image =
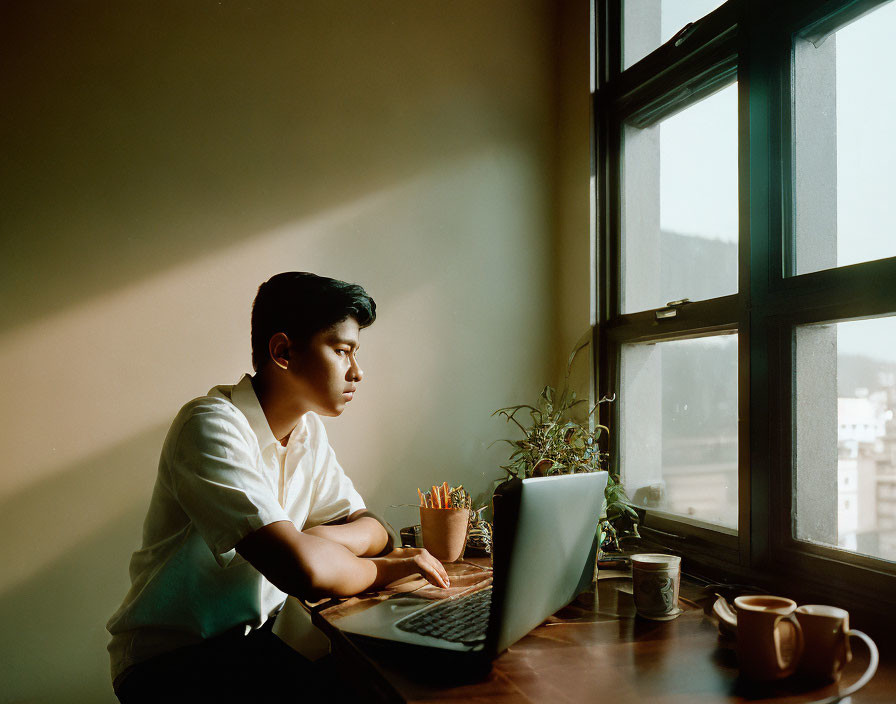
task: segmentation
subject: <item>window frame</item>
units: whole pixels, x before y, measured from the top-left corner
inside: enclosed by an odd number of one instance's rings
[[[826,595],[854,605],[870,598],[896,606],[896,563],[795,540],[790,532],[794,434],[793,338],[795,326],[805,323],[865,318],[896,313],[896,293],[882,283],[896,280],[896,257],[797,275],[793,275],[794,204],[792,180],[792,97],[793,35],[808,28],[822,36],[882,5],[885,0],[796,0],[782,5],[771,0],[730,0],[622,72],[622,0],[594,0],[596,25],[593,159],[596,183],[596,321],[593,343],[596,399],[619,394],[619,355],[622,344],[685,338],[733,330],[738,333],[738,534],[649,509],[640,511],[645,536],[683,555],[698,570]],[[658,322],[655,309],[621,314],[622,136],[625,122],[648,126],[696,102],[729,82],[733,74],[738,82],[738,293],[677,307],[676,317]],[[618,404],[601,404],[600,422],[613,430],[609,446],[614,470],[619,471]],[[690,90],[682,100],[682,86]]]

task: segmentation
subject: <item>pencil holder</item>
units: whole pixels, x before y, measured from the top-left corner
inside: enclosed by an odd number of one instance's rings
[[[447,509],[420,507],[423,546],[435,557],[443,562],[454,562],[463,556],[470,516],[470,509]]]

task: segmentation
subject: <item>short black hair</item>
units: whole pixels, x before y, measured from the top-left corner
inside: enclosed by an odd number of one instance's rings
[[[277,333],[285,333],[292,342],[306,343],[319,331],[327,329],[349,317],[356,319],[362,329],[376,321],[376,303],[361,286],[307,272],[284,272],[274,276],[260,286],[252,306],[251,319],[252,366],[256,370],[269,359],[269,340]]]

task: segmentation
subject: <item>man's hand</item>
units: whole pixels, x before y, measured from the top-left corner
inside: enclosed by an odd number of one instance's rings
[[[447,573],[442,563],[430,554],[427,550],[419,548],[398,548],[383,557],[371,559],[377,566],[377,578],[372,586],[380,587],[412,574],[419,574],[436,587],[448,588],[450,584]]]

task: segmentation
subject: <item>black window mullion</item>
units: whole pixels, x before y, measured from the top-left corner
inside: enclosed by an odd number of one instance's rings
[[[612,86],[611,97],[615,112],[629,123],[639,127],[647,126],[699,100],[733,80],[737,64],[737,4],[728,2],[697,22],[681,37],[672,39],[626,70]]]
[[[773,280],[772,287],[764,302],[769,314],[778,314],[805,311],[842,305],[847,306],[852,311],[851,315],[862,315],[865,310],[896,309],[896,257],[882,259],[834,268]]]
[[[744,485],[742,495],[748,496],[749,517],[748,526],[749,566],[754,569],[767,570],[771,562],[771,531],[775,525],[774,477],[776,469],[771,438],[778,416],[772,405],[770,373],[774,366],[769,357],[768,299],[773,282],[781,280],[781,233],[784,227],[782,192],[782,81],[786,80],[782,58],[782,34],[762,4],[748,4],[745,9],[740,70],[745,102],[740,112],[745,119],[741,126],[741,176],[740,193],[742,252],[742,280],[748,287],[746,351],[747,379],[743,379],[746,392],[742,407],[747,419],[747,464],[742,470]]]
[[[597,89],[594,97],[592,114],[595,121],[596,145],[595,163],[596,185],[596,251],[595,264],[599,273],[596,300],[597,329],[596,360],[598,398],[613,395],[615,387],[615,373],[614,352],[604,331],[612,312],[618,309],[618,295],[616,287],[618,275],[614,269],[618,260],[618,209],[611,206],[618,201],[619,185],[619,156],[613,145],[618,143],[617,128],[613,123],[608,105],[609,87],[621,71],[622,52],[621,31],[621,0],[596,0],[598,25],[596,55],[599,65],[596,71]],[[602,404],[598,412],[600,423],[610,428],[613,409],[607,404]],[[614,457],[613,448],[608,447]]]
[[[615,316],[606,325],[608,337],[616,343],[657,341],[688,337],[696,337],[736,330],[740,319],[741,303],[739,294],[731,295],[705,301],[689,303],[678,306]],[[673,312],[675,317],[662,317]]]

